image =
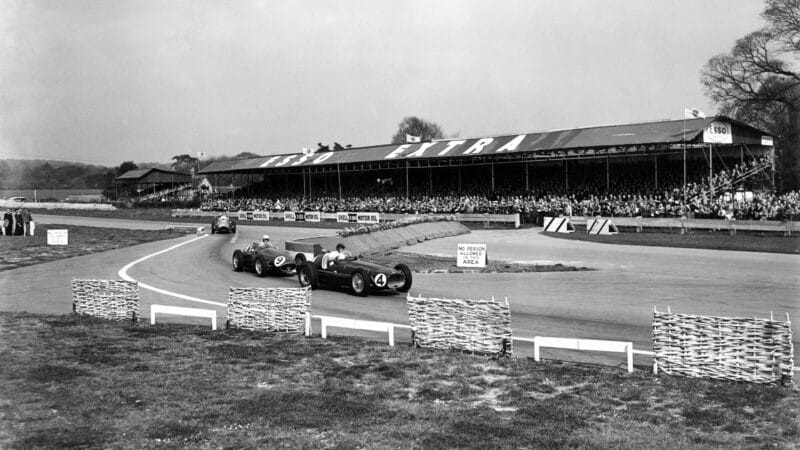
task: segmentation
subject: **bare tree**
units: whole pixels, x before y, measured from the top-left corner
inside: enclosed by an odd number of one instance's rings
[[[800,150],[800,50],[800,0],[767,0],[765,10],[762,15],[768,24],[763,29],[755,31],[738,40],[730,52],[712,57],[703,69],[701,80],[709,96],[717,105],[722,113],[763,128],[775,135],[779,183],[783,190],[800,188],[800,176],[798,172],[798,162]]]
[[[398,126],[398,131],[392,136],[391,144],[401,144],[406,142],[406,134],[410,135],[420,137],[423,142],[437,139],[441,139],[445,136],[439,125],[414,116],[410,116],[403,119]]]

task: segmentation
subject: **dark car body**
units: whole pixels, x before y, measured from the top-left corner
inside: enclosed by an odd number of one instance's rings
[[[263,248],[258,243],[249,245],[243,249],[234,251],[232,258],[232,262],[233,270],[238,271],[246,270],[254,272],[259,276],[264,276],[268,273],[288,275],[293,274],[296,268],[296,264],[290,253],[287,251],[268,246]]]
[[[298,280],[302,286],[311,286],[313,290],[319,286],[336,289],[348,288],[358,295],[366,295],[372,291],[391,291],[406,292],[410,289],[412,281],[411,272],[405,264],[399,264],[393,268],[361,260],[348,254],[344,259],[328,263],[326,268],[322,266],[325,259],[325,252],[316,256],[313,261],[309,261],[301,264],[297,267]]]
[[[215,218],[211,225],[211,234],[220,233],[236,233],[236,222],[227,215],[223,214]]]

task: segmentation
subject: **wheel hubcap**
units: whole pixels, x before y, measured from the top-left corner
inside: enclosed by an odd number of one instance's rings
[[[352,286],[354,290],[359,292],[363,290],[364,282],[363,278],[359,275],[355,275],[357,276],[354,276],[352,282]]]

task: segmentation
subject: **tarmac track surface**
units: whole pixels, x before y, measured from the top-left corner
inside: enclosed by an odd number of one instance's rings
[[[400,249],[402,251],[453,256],[458,242],[487,243],[490,258],[536,263],[559,263],[596,269],[588,272],[513,273],[497,274],[414,274],[413,295],[456,298],[508,298],[512,313],[512,325],[516,337],[550,336],[633,341],[635,349],[651,350],[652,308],[683,313],[767,318],[772,311],[776,319],[785,320],[786,312],[791,316],[797,361],[800,326],[800,255],[609,245],[556,239],[540,234],[537,229],[473,231],[470,235],[439,239]],[[284,240],[332,233],[331,229],[289,228],[244,225],[236,235],[212,235],[136,264],[126,272],[136,280],[161,289],[225,304],[229,286],[297,287],[296,277],[257,277],[249,272],[233,273],[229,262],[233,251],[267,234],[282,247]],[[3,272],[0,289],[11,294],[0,297],[0,309],[50,313],[71,312],[70,278],[117,278],[117,270],[135,260],[190,238],[179,238]],[[314,314],[403,323],[408,321],[404,295],[372,295],[363,299],[342,291],[315,290],[311,301]],[[163,228],[166,223],[38,215],[40,223],[63,223],[146,229]],[[225,307],[214,307],[142,289],[142,314],[149,317],[149,306],[153,303],[216,309],[224,324]],[[542,356],[583,362],[622,365],[625,359],[619,355],[589,354],[545,349]],[[528,344],[515,344],[515,353],[529,355],[533,350]],[[196,323],[203,321],[173,317],[166,320]],[[636,357],[637,365],[649,365],[649,358]],[[409,338],[401,333],[397,337],[401,340]]]

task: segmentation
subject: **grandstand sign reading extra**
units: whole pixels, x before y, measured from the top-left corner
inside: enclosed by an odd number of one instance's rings
[[[64,229],[65,230],[47,230],[47,245],[68,245],[68,230]]]
[[[706,143],[733,144],[732,133],[732,128],[730,124],[718,121],[713,121],[704,129],[703,136],[703,142]]]
[[[457,253],[457,267],[486,267],[487,257],[487,244],[458,244]]]

